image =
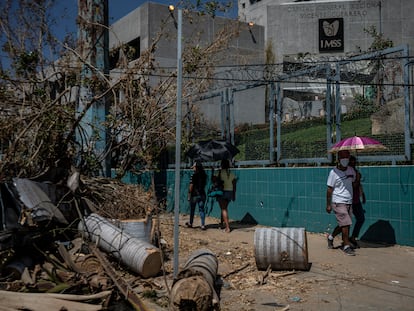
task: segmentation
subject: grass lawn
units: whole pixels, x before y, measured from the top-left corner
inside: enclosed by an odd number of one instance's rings
[[[307,143],[315,141],[326,140],[326,125],[318,125],[313,127],[309,128],[300,129],[294,132],[283,134],[283,128],[282,126],[281,141],[293,141],[301,143]],[[353,120],[349,121],[345,121],[341,123],[341,137],[344,138],[356,135],[359,136],[371,136],[371,123],[370,118],[364,118],[362,119]]]
[[[304,126],[300,129],[300,123],[297,130],[284,131],[282,126],[281,134],[282,150],[285,156],[294,158],[301,157],[320,157],[326,154],[326,124],[318,124],[311,126]],[[263,133],[259,136],[267,138],[258,139],[257,135],[253,138],[244,143],[237,146],[241,152],[235,157],[236,161],[267,159],[269,158],[269,136],[268,129],[262,129]],[[355,119],[357,120],[343,121],[341,124],[341,139],[355,135],[360,136],[371,136],[371,123],[370,118]]]

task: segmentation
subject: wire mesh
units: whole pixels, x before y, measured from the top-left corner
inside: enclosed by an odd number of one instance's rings
[[[332,162],[328,151],[333,144],[343,138],[351,136],[369,136],[383,143],[388,149],[360,154],[360,159],[376,163],[385,162],[409,161],[411,157],[411,145],[412,137],[408,137],[412,131],[412,108],[409,104],[409,74],[412,70],[406,47],[397,47],[381,51],[345,58],[326,57],[317,59],[309,56],[287,61],[282,64],[260,65],[227,68],[223,73],[217,73],[216,79],[223,78],[220,86],[226,86],[231,95],[219,104],[230,109],[226,110],[228,114],[220,117],[223,121],[222,128],[217,130],[223,139],[231,140],[241,151],[236,160],[240,165],[259,163],[266,161],[271,164],[299,163],[312,165]],[[238,118],[237,109],[242,105],[239,101],[246,98],[233,96],[241,90],[248,90],[254,93],[264,92],[263,96],[252,101],[250,111],[252,115],[262,107],[265,111],[265,122],[254,124]]]

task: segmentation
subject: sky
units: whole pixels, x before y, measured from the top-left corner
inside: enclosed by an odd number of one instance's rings
[[[108,4],[109,24],[113,23],[133,10],[137,8],[148,0],[108,0]],[[60,16],[64,12],[68,15],[65,18],[65,25],[62,25],[62,29],[58,32],[64,33],[70,31],[76,31],[76,18],[78,10],[78,0],[60,0],[56,5],[56,14]],[[174,4],[175,0],[170,1],[166,0],[152,0],[151,2],[166,4]]]
[[[52,14],[57,21],[57,23],[54,27],[53,32],[61,41],[70,33],[74,39],[77,35],[76,19],[78,12],[78,0],[57,0],[54,4],[54,9]],[[108,0],[108,5],[109,23],[110,25],[148,1],[149,0]],[[151,0],[151,2],[164,4],[167,5],[172,4],[177,6],[180,0]],[[8,56],[0,50],[0,61],[4,67],[8,67],[9,63]],[[226,3],[233,1],[235,7],[230,17],[237,17],[237,0],[220,0]],[[181,2],[186,1],[193,3],[198,0],[181,0]],[[209,0],[200,0],[200,2],[205,2]]]
[[[145,0],[108,0],[109,20],[110,24],[124,16],[144,3],[149,1]],[[57,6],[63,9],[67,9],[70,16],[75,16],[76,18],[77,12],[77,6],[78,0],[60,0]],[[175,0],[170,1],[166,0],[152,0],[151,2],[166,4],[174,4]]]

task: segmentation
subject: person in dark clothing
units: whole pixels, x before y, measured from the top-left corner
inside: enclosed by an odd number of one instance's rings
[[[350,238],[350,242],[352,243],[355,248],[359,248],[359,246],[356,239],[358,238],[360,231],[365,220],[364,210],[362,204],[365,204],[366,200],[365,194],[362,185],[361,180],[362,176],[360,172],[356,168],[356,157],[351,155],[349,159],[349,165],[355,170],[356,174],[356,178],[353,184],[353,197],[352,208],[356,221]]]
[[[207,181],[207,175],[205,171],[201,162],[196,161],[193,165],[194,172],[191,177],[188,192],[188,200],[190,203],[190,217],[189,222],[185,223],[187,227],[193,227],[194,215],[196,206],[198,205],[201,222],[201,229],[204,230],[206,229],[205,224],[205,210],[206,194],[205,189]]]

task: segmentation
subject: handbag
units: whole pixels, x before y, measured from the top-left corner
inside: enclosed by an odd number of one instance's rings
[[[219,197],[223,195],[224,187],[224,182],[221,178],[221,169],[219,173],[219,174],[213,178],[213,183],[208,192],[208,196],[211,197]]]

